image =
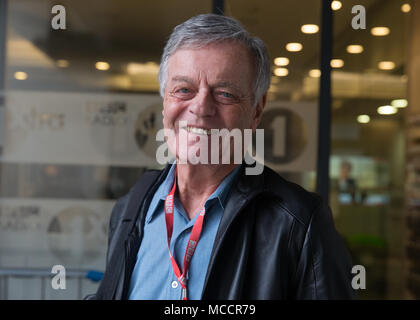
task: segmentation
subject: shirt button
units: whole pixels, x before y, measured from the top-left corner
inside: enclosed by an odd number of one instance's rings
[[[178,286],[178,281],[172,281],[171,285],[172,287],[172,288],[176,289]]]

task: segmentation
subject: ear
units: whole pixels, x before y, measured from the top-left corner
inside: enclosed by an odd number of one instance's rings
[[[255,131],[259,124],[261,120],[263,111],[265,106],[267,97],[267,93],[265,93],[255,107],[255,109],[252,127],[253,132]]]

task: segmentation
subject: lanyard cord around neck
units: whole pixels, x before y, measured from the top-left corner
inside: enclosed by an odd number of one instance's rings
[[[174,198],[174,195],[176,190],[177,168],[175,168],[174,183],[170,192],[167,196],[165,200],[165,207],[164,205],[166,227],[167,231],[167,238],[168,248],[169,254],[173,269],[179,283],[182,287],[182,299],[187,301],[187,274],[191,260],[194,254],[198,241],[199,241],[203,225],[205,210],[204,206],[200,211],[192,229],[187,245],[184,257],[183,263],[182,274],[170,250],[170,243],[173,231]]]

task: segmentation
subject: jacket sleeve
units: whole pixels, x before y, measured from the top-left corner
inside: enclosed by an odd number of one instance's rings
[[[351,258],[343,240],[335,229],[331,210],[322,200],[320,205],[312,214],[306,233],[296,272],[297,289],[296,292],[296,299],[356,299],[356,291],[351,287],[352,273],[351,275],[352,263]]]
[[[128,193],[117,201],[112,210],[109,223],[108,232],[108,244],[106,257],[106,261],[107,265],[109,264],[110,260],[111,254],[115,246],[113,240],[115,232],[118,226],[121,222],[128,205],[128,200],[130,193]]]

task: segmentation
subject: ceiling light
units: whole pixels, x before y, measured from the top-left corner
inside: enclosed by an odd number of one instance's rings
[[[375,27],[371,29],[371,34],[375,36],[385,36],[389,34],[390,33],[390,29],[387,27]]]
[[[291,52],[297,52],[302,50],[303,46],[301,43],[288,43],[286,46],[286,50],[290,51]]]
[[[339,10],[342,6],[342,3],[339,1],[332,1],[331,6],[332,10],[337,11],[335,10]]]
[[[360,114],[357,118],[357,120],[359,123],[363,123],[363,124],[371,122],[370,121],[370,116],[365,114],[361,115]]]
[[[278,66],[287,66],[289,64],[290,60],[286,57],[278,57],[274,59],[274,64]]]
[[[69,61],[64,59],[60,59],[56,61],[56,64],[58,67],[65,68],[69,66]]]
[[[107,62],[101,61],[97,61],[95,65],[96,69],[103,71],[108,70],[110,68],[110,64]]]
[[[319,78],[321,75],[321,71],[318,69],[311,69],[308,74],[310,75],[308,76],[315,78]]]
[[[26,80],[28,76],[27,77],[27,73],[19,71],[14,73],[14,78],[17,80]]]
[[[140,63],[136,63],[132,62],[127,64],[127,72],[132,75],[149,73],[150,74],[158,74],[159,69],[159,65],[158,64],[154,62]]]
[[[389,115],[397,113],[398,109],[390,105],[384,105],[386,106],[382,106],[378,107],[377,112],[382,115]]]
[[[391,61],[382,61],[378,63],[378,68],[381,70],[391,70],[395,68],[395,63]]]
[[[283,77],[281,76],[287,76],[288,74],[289,73],[287,68],[275,68],[274,70],[274,74],[277,76]]]
[[[410,4],[406,3],[401,6],[401,10],[403,13],[407,13],[411,11],[411,7]]]
[[[405,99],[396,99],[391,101],[391,106],[398,108],[404,108],[408,106],[408,101]]]
[[[344,65],[344,61],[341,59],[332,59],[330,63],[331,67],[334,68],[342,68]]]
[[[363,46],[354,44],[355,45],[348,45],[347,48],[347,52],[353,54],[358,54],[362,52],[363,52],[364,49]]]
[[[301,26],[301,31],[306,34],[313,34],[318,32],[319,30],[319,29],[318,25],[314,24],[306,24]]]

